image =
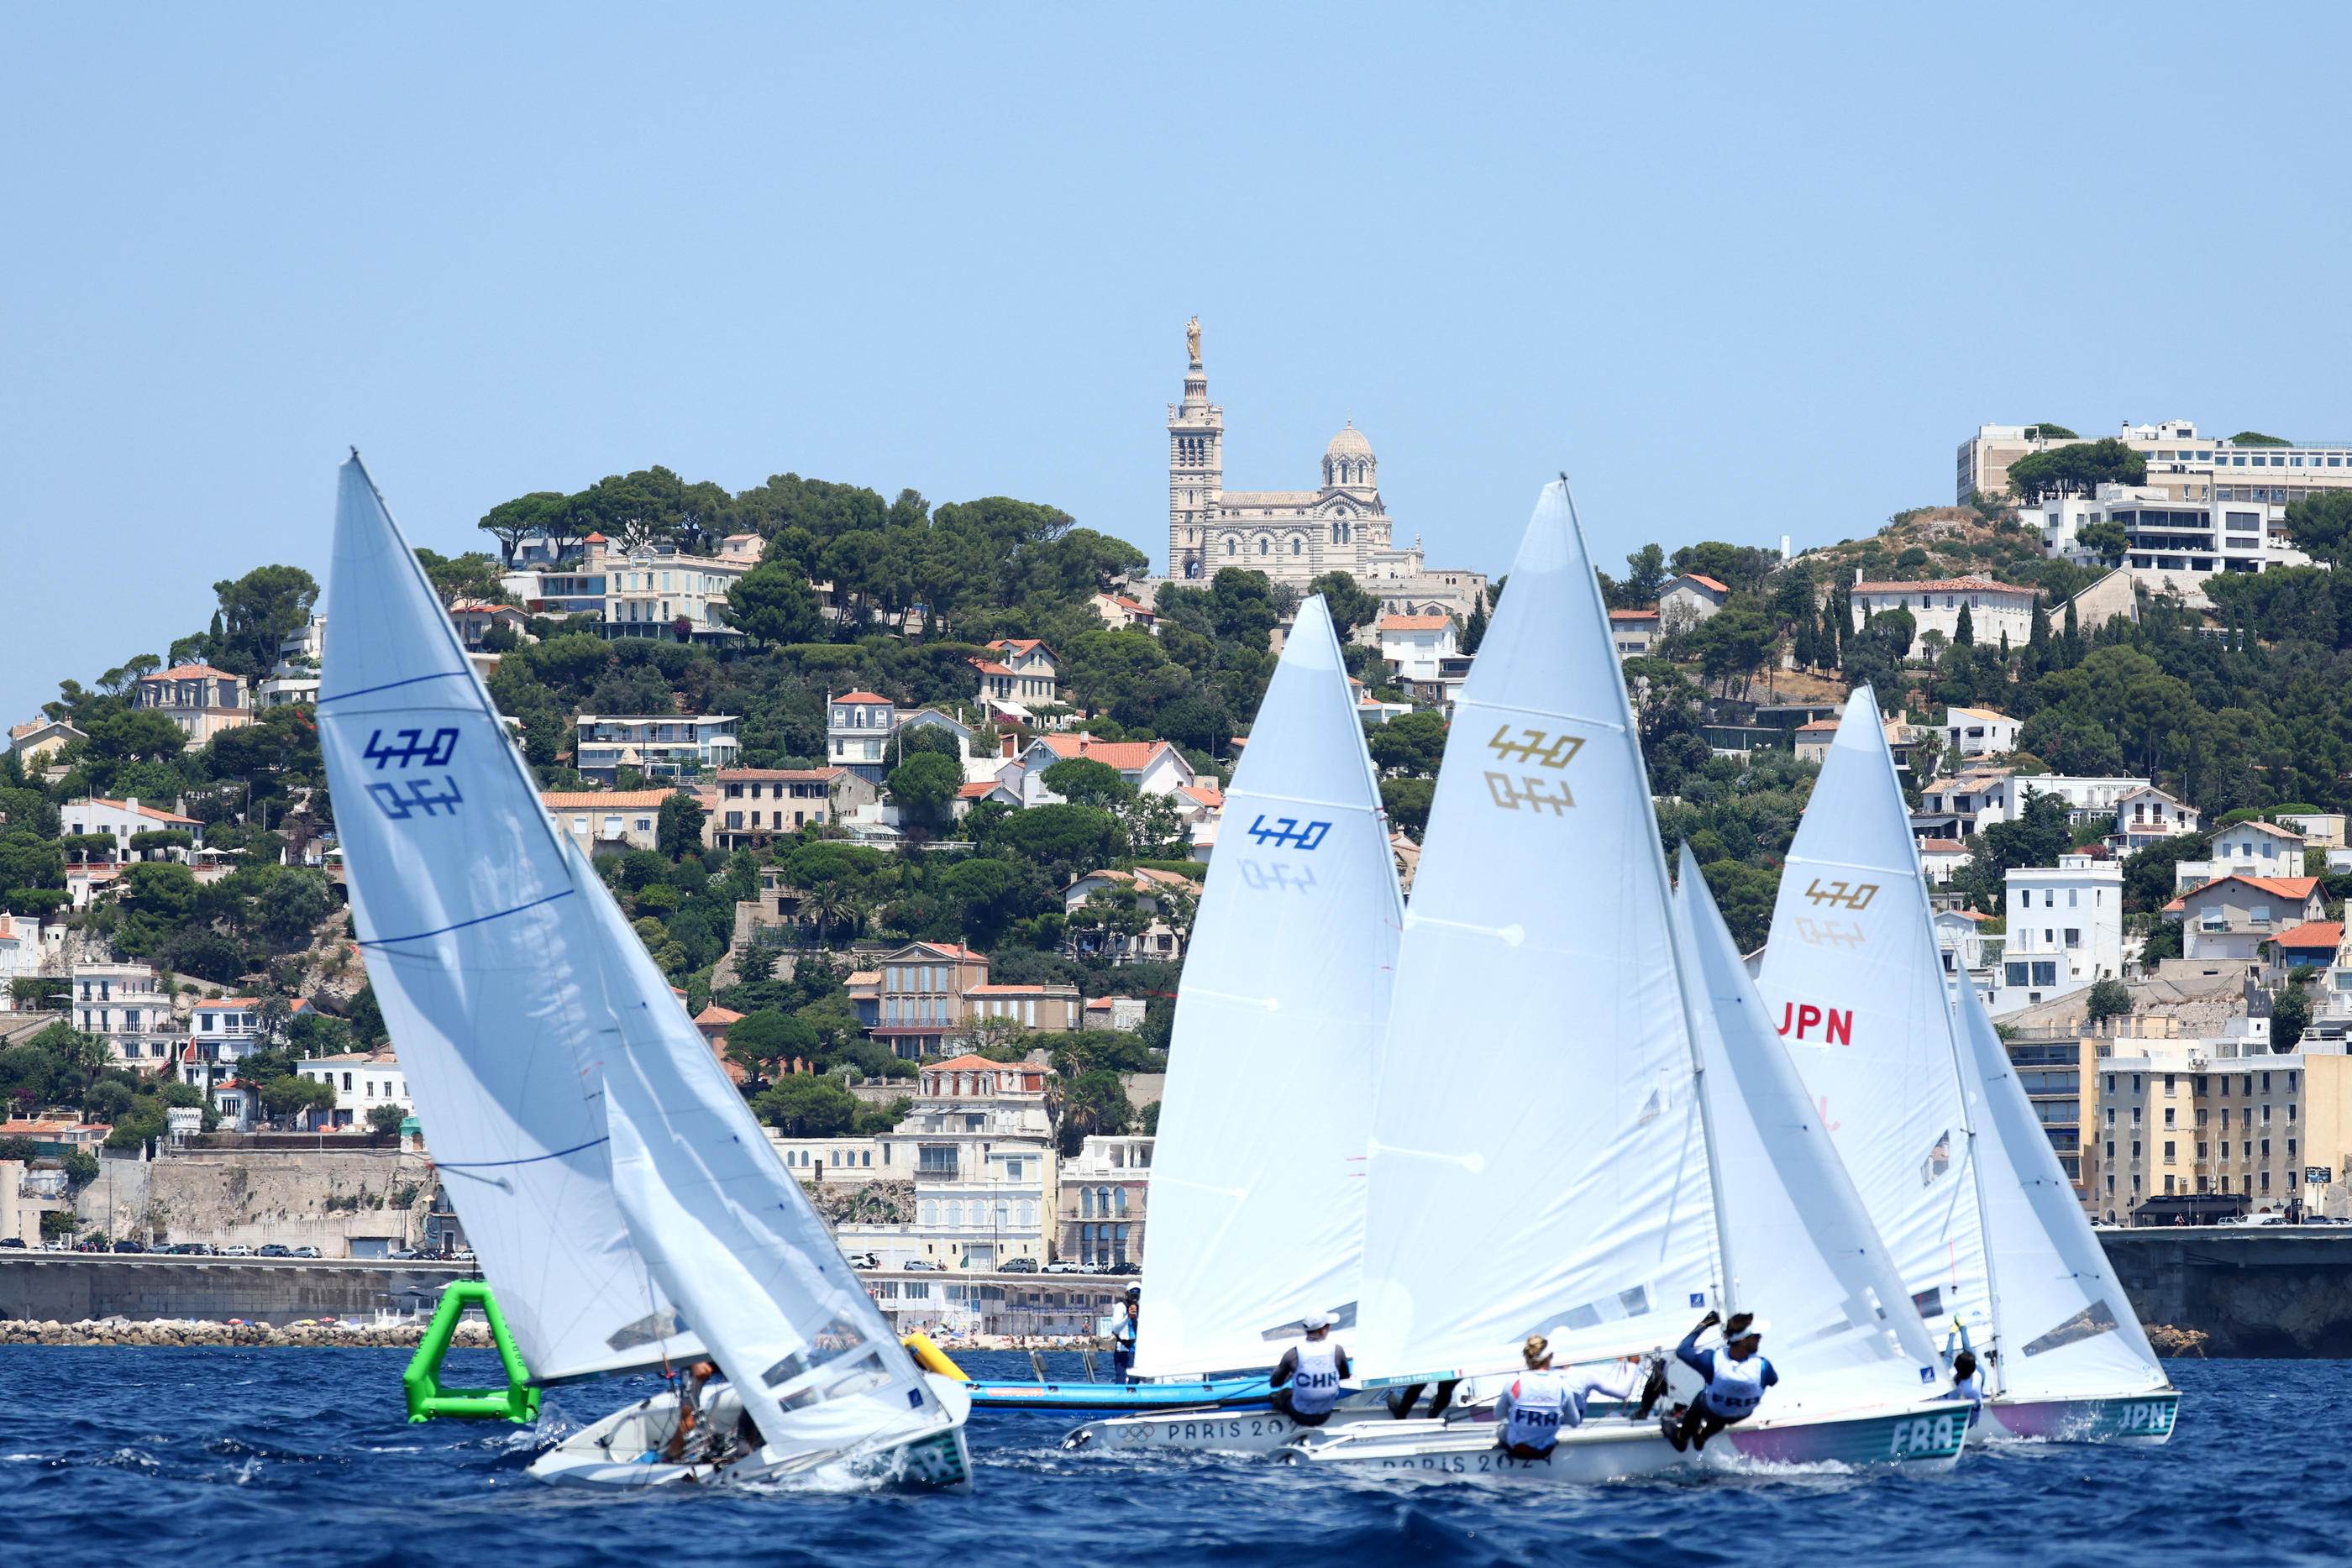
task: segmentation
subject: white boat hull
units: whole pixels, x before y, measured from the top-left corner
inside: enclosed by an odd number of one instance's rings
[[[1966,1410],[1938,1401],[1901,1410],[1822,1419],[1761,1419],[1724,1429],[1703,1450],[1677,1451],[1655,1422],[1601,1417],[1564,1434],[1550,1454],[1540,1459],[1518,1459],[1497,1447],[1492,1423],[1411,1421],[1307,1434],[1274,1452],[1276,1463],[1343,1464],[1439,1474],[1507,1475],[1569,1484],[1592,1484],[1682,1469],[1743,1468],[1748,1465],[1836,1464],[1853,1469],[1892,1467],[1910,1470],[1948,1469],[1958,1460],[1967,1432]]]
[[[877,1443],[852,1450],[787,1454],[771,1448],[687,1456],[685,1462],[670,1462],[663,1457],[679,1418],[677,1396],[668,1391],[633,1404],[572,1435],[532,1464],[527,1473],[548,1484],[614,1490],[638,1490],[673,1484],[725,1486],[779,1481],[836,1466],[854,1479],[913,1490],[971,1491],[971,1469],[965,1431],[969,1402],[955,1381],[927,1373],[926,1378],[951,1417],[951,1426],[893,1443]],[[721,1437],[732,1431],[742,1409],[730,1390],[721,1389],[702,1423],[705,1431]]]
[[[2161,1446],[2171,1437],[2181,1396],[2169,1387],[2114,1396],[2039,1399],[2001,1396],[1987,1402],[1983,1415],[1993,1434],[2006,1437],[2043,1441]]]

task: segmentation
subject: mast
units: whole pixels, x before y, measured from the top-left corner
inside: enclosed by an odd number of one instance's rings
[[[1701,1122],[1702,1143],[1706,1153],[1718,1276],[1717,1291],[1727,1318],[1730,1316],[1737,1278],[1726,1220],[1726,1208],[1714,1121],[1689,986],[1690,956],[1683,953],[1675,924],[1670,917],[1666,929],[1675,973],[1676,990]],[[1664,908],[1672,904],[1673,890],[1658,835],[1652,795],[1648,858]],[[1617,705],[1625,734],[1633,740],[1637,757],[1642,758],[1643,788],[1647,793],[1646,757],[1640,753],[1637,723],[1632,709],[1630,696],[1621,677],[1616,686]],[[1581,527],[1565,472],[1559,476],[1572,522],[1580,537]],[[1600,592],[1597,579],[1587,584],[1599,608],[1601,625],[1607,625],[1606,605],[1599,603]]]

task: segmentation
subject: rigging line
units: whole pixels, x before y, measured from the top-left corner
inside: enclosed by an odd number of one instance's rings
[[[520,913],[572,894],[577,888],[567,887],[558,892],[525,904],[432,930],[412,934],[395,938],[357,939],[357,945],[362,946],[386,946],[424,939]]]
[[[609,1135],[561,1150],[525,1158],[494,1162],[459,1162],[434,1161],[436,1169],[467,1170],[513,1167],[560,1158],[610,1142]]]
[[[445,671],[341,693],[315,699],[314,706],[429,681],[456,677],[467,672],[462,671]]]

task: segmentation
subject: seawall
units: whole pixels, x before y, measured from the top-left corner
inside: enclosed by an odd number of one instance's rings
[[[381,1311],[430,1312],[446,1283],[474,1276],[472,1265],[355,1260],[291,1260],[0,1251],[0,1319],[74,1322],[117,1317],[142,1322],[157,1318],[235,1319],[278,1323],[331,1315],[370,1317]]]
[[[2192,1330],[2208,1336],[2202,1352],[2209,1356],[2352,1358],[2352,1226],[2298,1227],[2154,1227],[2097,1232],[2142,1323]]]

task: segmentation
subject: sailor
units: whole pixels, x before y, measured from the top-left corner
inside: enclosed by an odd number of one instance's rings
[[[1118,1305],[1111,1329],[1114,1374],[1123,1384],[1135,1381],[1131,1371],[1139,1331],[1140,1292],[1139,1288],[1129,1287]]]
[[[1976,1359],[1971,1351],[1962,1350],[1953,1359],[1950,1369],[1955,1382],[1950,1390],[1937,1396],[1942,1399],[1967,1401],[1971,1406],[1968,1424],[1973,1427],[1981,1416],[1985,1397],[1984,1385]]]
[[[1305,1341],[1286,1351],[1270,1379],[1275,1388],[1271,1402],[1273,1408],[1302,1427],[1318,1427],[1325,1423],[1339,1396],[1341,1380],[1352,1375],[1346,1350],[1328,1338],[1328,1331],[1338,1321],[1332,1314],[1318,1312],[1304,1317]]]
[[[1673,1414],[1661,1417],[1662,1431],[1678,1453],[1695,1446],[1702,1450],[1708,1437],[1751,1415],[1761,1401],[1766,1388],[1778,1385],[1778,1371],[1759,1354],[1761,1329],[1751,1313],[1736,1313],[1724,1326],[1725,1343],[1721,1348],[1701,1352],[1696,1346],[1700,1333],[1724,1321],[1711,1310],[1677,1347],[1676,1357],[1706,1379],[1706,1386],[1693,1398],[1678,1423]]]
[[[676,1427],[664,1449],[663,1458],[669,1463],[685,1463],[688,1442],[699,1421],[705,1406],[702,1396],[706,1385],[717,1375],[718,1370],[713,1362],[703,1360],[692,1364],[687,1370],[685,1385],[677,1393],[677,1419]]]
[[[1528,1370],[1496,1399],[1496,1442],[1515,1458],[1532,1460],[1549,1455],[1560,1429],[1581,1426],[1590,1401],[1596,1396],[1638,1404],[1633,1419],[1644,1419],[1665,1387],[1661,1357],[1630,1356],[1591,1367],[1554,1372],[1547,1338],[1539,1334],[1529,1337],[1521,1349]]]
[[[1415,1383],[1391,1391],[1386,1398],[1391,1416],[1400,1419],[1410,1418],[1416,1404],[1428,1384]],[[1459,1379],[1448,1379],[1438,1383],[1428,1410],[1428,1418],[1441,1418],[1449,1407]]]

